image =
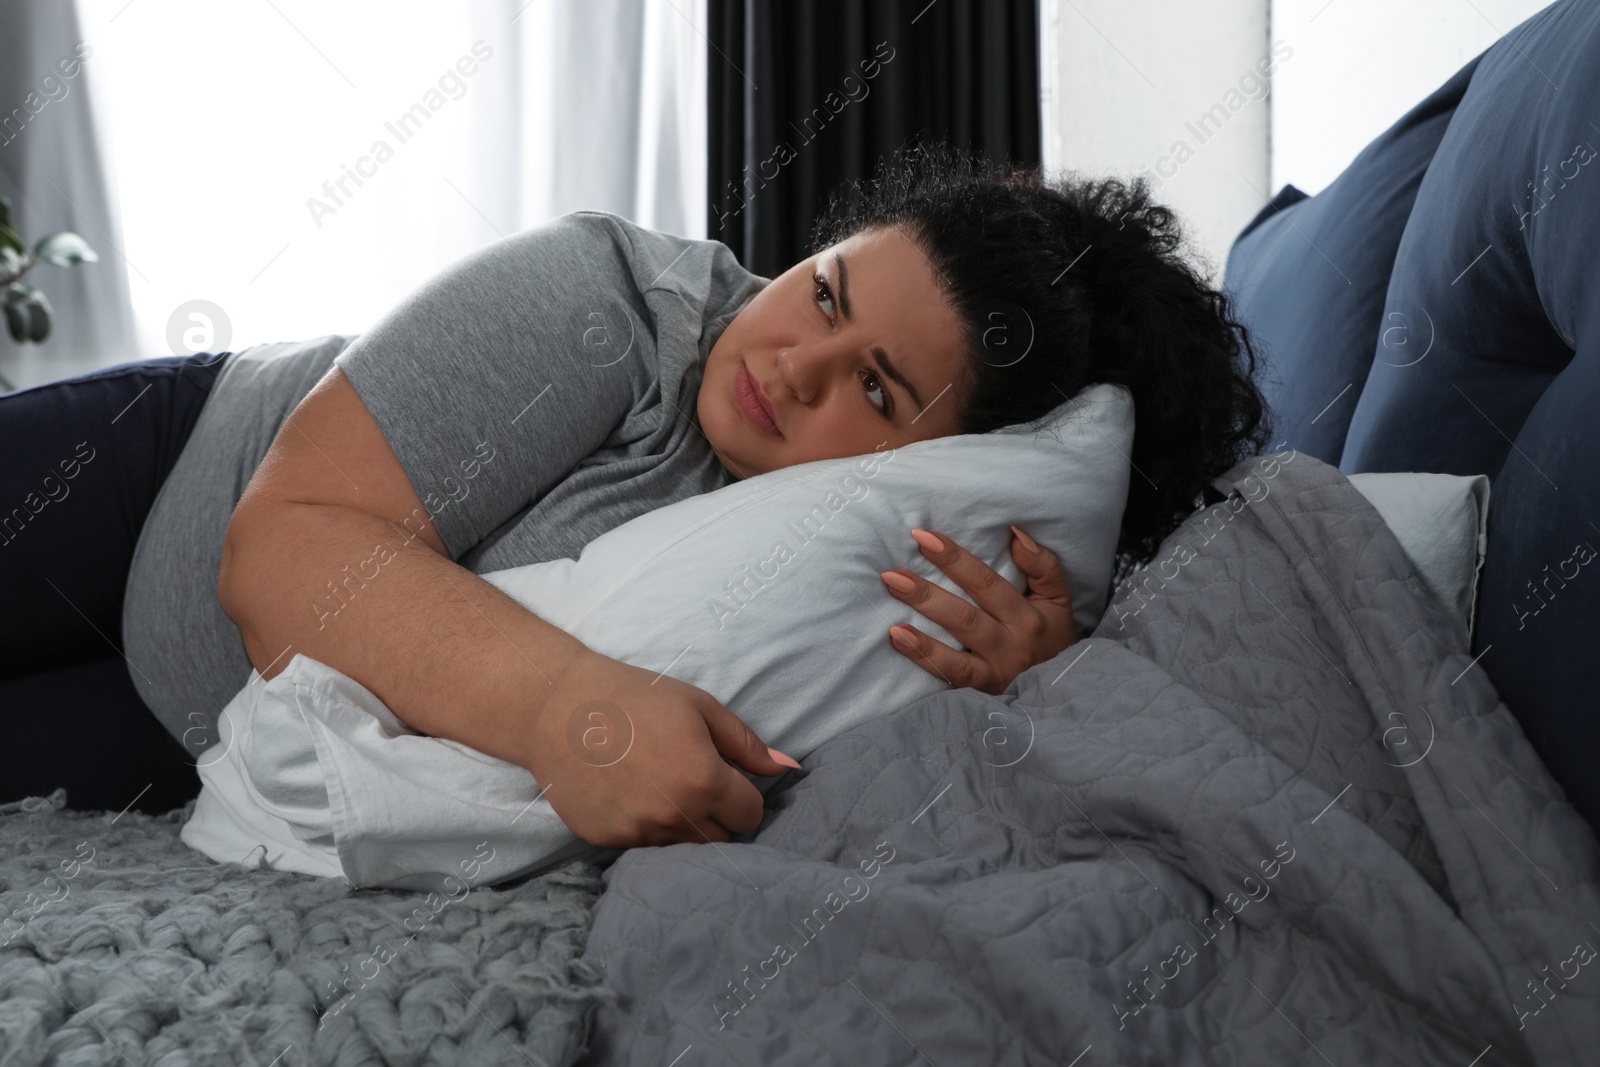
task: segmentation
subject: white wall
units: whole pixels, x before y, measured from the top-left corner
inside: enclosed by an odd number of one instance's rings
[[[1362,148],[1474,56],[1547,3],[1542,0],[1041,0],[1041,92],[1045,168],[1149,176],[1159,195],[1189,221],[1195,249],[1220,273],[1231,241],[1274,191],[1289,182],[1314,195],[1334,179]],[[1219,103],[1231,109],[1223,128],[1202,140],[1193,127],[1199,116]],[[1271,94],[1262,100],[1253,83],[1230,98],[1263,58],[1271,62]]]
[[[1313,195],[1333,180],[1363,147],[1481,51],[1547,3],[1542,0],[1271,0],[1272,35],[1293,45],[1296,55],[1276,75],[1271,98],[1272,188],[1291,183]]]
[[[1158,197],[1178,210],[1191,229],[1194,248],[1220,276],[1231,241],[1270,196],[1268,147],[1269,107],[1258,82],[1260,62],[1292,67],[1298,56],[1281,63],[1271,55],[1266,0],[1041,0],[1041,71],[1045,167],[1099,175],[1150,175]],[[1193,127],[1201,115],[1221,104],[1227,117],[1220,127]]]

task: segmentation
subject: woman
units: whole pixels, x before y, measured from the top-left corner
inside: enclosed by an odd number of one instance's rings
[[[602,847],[725,839],[759,825],[762,798],[742,773],[773,775],[789,764],[708,694],[668,676],[670,664],[628,665],[600,656],[509,600],[475,574],[577,553],[588,540],[642,512],[771,469],[1033,420],[1093,381],[1128,385],[1137,409],[1133,478],[1119,546],[1123,570],[1145,559],[1194,507],[1210,479],[1264,446],[1263,403],[1251,379],[1255,356],[1224,301],[1181,258],[1176,222],[1138,183],[1045,183],[1035,171],[988,165],[938,145],[899,152],[869,184],[844,188],[815,224],[814,254],[770,282],[745,273],[723,245],[661,235],[608,215],[581,212],[497,243],[442,272],[366,334],[215,356],[147,361],[0,397],[0,440],[8,457],[0,500],[33,499],[41,470],[84,495],[32,511],[0,551],[11,610],[0,643],[0,697],[13,737],[3,770],[4,800],[65,785],[73,806],[164,810],[195,792],[192,763],[251,666],[270,678],[298,650],[360,681],[412,727],[529,767],[573,832]],[[884,586],[964,641],[959,651],[908,628],[889,639],[925,668],[993,693],[1071,643],[1070,605],[1053,554],[1019,537],[1012,551],[1031,588],[1018,594],[960,548],[918,531],[923,550],[978,602],[887,572]],[[572,741],[601,701],[628,708],[637,733],[626,764],[595,768]],[[1031,335],[1025,355],[995,358],[995,301]],[[50,466],[102,431],[114,435],[70,484]]]

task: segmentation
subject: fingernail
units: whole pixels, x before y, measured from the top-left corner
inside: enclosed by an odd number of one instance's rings
[[[940,552],[944,550],[945,544],[937,535],[918,529],[913,529],[910,534],[922,547],[932,552]]]
[[[908,577],[895,571],[887,571],[879,574],[883,581],[894,590],[903,594],[908,594],[915,590],[915,583]]]
[[[803,769],[801,765],[791,757],[773,748],[768,747],[769,756],[776,762],[782,765],[798,770]]]
[[[1010,528],[1027,549],[1031,551],[1036,551],[1039,547],[1028,535],[1015,525],[1011,525]]]
[[[889,631],[892,640],[908,648],[914,648],[911,631],[907,628],[903,626],[892,626]]]

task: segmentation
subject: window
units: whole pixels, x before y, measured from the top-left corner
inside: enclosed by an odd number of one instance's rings
[[[224,312],[227,334],[203,346],[215,349],[362,331],[445,265],[496,239],[577,207],[616,211],[649,226],[704,235],[704,3],[685,0],[475,0],[457,4],[243,0],[225,5],[196,0],[78,0],[99,125],[121,226],[142,355],[166,354],[172,313],[192,300],[208,300]]]

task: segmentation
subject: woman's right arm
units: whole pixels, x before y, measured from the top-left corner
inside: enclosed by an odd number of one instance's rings
[[[764,777],[783,771],[749,727],[702,689],[601,656],[451,560],[440,535],[379,426],[341,371],[334,367],[291,413],[247,487],[227,528],[217,590],[223,609],[239,628],[251,661],[264,678],[272,678],[299,651],[362,683],[411,727],[529,768],[574,834],[603,848],[723,839],[759,826],[763,805],[757,789],[722,758]],[[609,725],[632,730],[626,756],[615,762],[593,758],[569,737],[581,737],[594,701],[606,701],[626,714]]]

